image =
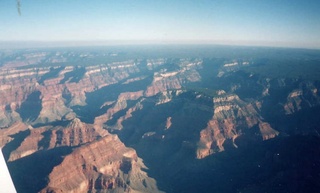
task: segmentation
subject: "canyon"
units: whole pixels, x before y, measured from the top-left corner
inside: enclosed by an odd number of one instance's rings
[[[286,142],[284,146],[293,147],[292,137],[302,136],[296,141],[304,141],[305,136],[316,143],[319,137],[320,81],[307,74],[289,75],[262,59],[265,55],[257,52],[255,57],[244,54],[235,57],[230,50],[220,57],[206,51],[205,57],[201,57],[195,52],[187,51],[188,57],[181,57],[181,52],[158,54],[172,57],[150,57],[139,54],[133,56],[107,55],[103,60],[93,59],[101,57],[98,50],[92,54],[92,59],[84,57],[82,52],[58,51],[32,51],[26,50],[24,54],[18,52],[6,57],[1,55],[0,80],[0,144],[14,183],[18,192],[192,192],[198,187],[203,185],[202,190],[233,192],[237,189],[255,191],[259,187],[253,179],[243,186],[233,181],[235,189],[220,185],[229,180],[224,177],[218,180],[224,171],[238,179],[234,161],[227,160],[230,166],[221,163],[228,157],[246,155],[255,162],[248,152],[255,146],[266,154],[266,159],[276,164],[285,158],[277,158],[278,150],[267,148]],[[281,75],[265,74],[267,66]],[[271,182],[261,177],[264,187]],[[238,170],[246,171],[250,166],[245,165]],[[307,73],[318,72],[316,66]],[[320,61],[317,56],[307,61]],[[208,182],[201,181],[201,172]],[[191,175],[200,178],[193,181]],[[280,51],[275,49],[274,56]],[[258,150],[252,150],[259,155]]]

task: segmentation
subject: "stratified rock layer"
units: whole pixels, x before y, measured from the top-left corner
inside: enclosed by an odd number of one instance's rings
[[[121,62],[113,59],[93,61],[97,53],[81,53],[79,61],[74,51],[62,53],[49,51],[13,55],[1,62],[0,73],[0,147],[3,147],[6,159],[15,170],[27,165],[32,168],[15,176],[22,185],[18,189],[23,191],[24,185],[29,184],[29,189],[45,192],[155,192],[159,191],[154,179],[148,177],[146,168],[134,150],[126,147],[122,142],[135,149],[151,168],[150,173],[154,177],[170,184],[171,177],[176,178],[170,187],[163,186],[169,191],[182,184],[192,185],[193,177],[183,176],[190,170],[194,171],[195,178],[202,174],[194,163],[202,163],[214,157],[210,155],[243,145],[273,139],[281,133],[283,137],[293,134],[310,134],[319,135],[318,118],[320,103],[319,82],[297,78],[259,76],[256,72],[247,72],[249,66],[261,68],[264,62],[250,57],[237,59],[231,58],[192,58],[124,59],[131,54],[121,56]],[[43,171],[35,172],[34,178],[29,178],[32,170],[39,165],[32,160],[40,160]],[[79,64],[68,61],[68,57],[75,59]],[[110,57],[118,54],[108,53]],[[206,167],[204,171],[211,173]],[[40,180],[33,180],[39,176]]]
[[[234,147],[238,147],[235,141],[238,137],[242,135],[252,128],[257,125],[260,129],[259,135],[265,140],[278,136],[279,132],[274,130],[268,123],[264,123],[261,117],[258,112],[259,110],[259,104],[253,103],[247,103],[243,101],[235,94],[229,95],[224,94],[225,92],[221,95],[213,98],[214,106],[214,114],[212,118],[208,123],[206,128],[200,132],[200,140],[198,144],[197,158],[203,158],[213,153],[217,152],[224,151],[224,144],[226,140],[231,140]]]
[[[49,176],[49,182],[47,188],[46,188],[40,192],[89,192],[159,192],[155,182],[153,179],[148,177],[146,173],[140,170],[144,166],[134,150],[126,147],[120,141],[117,136],[107,135],[101,139],[79,148],[69,155],[65,157],[61,164],[55,167]]]

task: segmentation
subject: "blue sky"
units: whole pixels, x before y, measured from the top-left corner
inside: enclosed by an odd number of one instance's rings
[[[166,43],[174,42],[189,43],[211,43],[278,46],[301,47],[320,48],[320,0],[314,0],[21,0],[21,17],[18,13],[15,0],[0,0],[0,41],[108,41],[115,42],[120,41],[141,43],[145,42]]]

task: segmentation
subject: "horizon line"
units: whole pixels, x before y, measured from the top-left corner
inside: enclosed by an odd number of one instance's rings
[[[308,49],[320,49],[320,45],[312,45],[304,43],[285,42],[273,41],[260,41],[226,40],[0,40],[0,49],[16,49],[49,48],[77,47],[103,46],[118,46],[151,45],[191,45],[226,46],[233,46],[256,47],[264,47],[285,48]]]

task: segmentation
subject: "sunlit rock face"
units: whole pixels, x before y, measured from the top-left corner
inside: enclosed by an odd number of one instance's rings
[[[76,149],[70,155],[66,156],[60,164],[53,168],[52,172],[48,176],[49,181],[47,187],[40,192],[65,192],[112,191],[129,192],[133,191],[142,192],[160,192],[157,187],[155,180],[149,177],[146,172],[142,171],[145,167],[142,161],[137,155],[135,150],[126,147],[117,136],[109,134],[107,131],[100,128],[96,128],[92,125],[81,122],[79,119],[75,118],[65,127],[58,126],[54,127],[50,126],[45,126],[38,128],[28,128],[24,125],[17,123],[11,127],[12,132],[25,131],[26,128],[29,131],[28,136],[23,140],[18,148],[11,152],[8,161],[13,162],[41,151],[64,147],[72,147]],[[2,143],[10,142],[10,138],[3,138]],[[5,129],[3,134],[9,134]]]
[[[124,62],[116,62],[108,64],[83,67],[65,66],[67,67],[35,68],[27,68],[23,70],[11,69],[6,69],[0,72],[0,78],[1,82],[0,91],[1,95],[0,106],[3,110],[0,114],[0,123],[2,127],[8,126],[14,122],[23,119],[33,124],[43,124],[67,119],[70,120],[76,116],[71,108],[78,105],[82,106],[86,106],[86,94],[106,86],[122,82],[123,86],[147,79],[145,75],[139,76],[135,78],[129,78],[135,76],[145,70],[147,75],[154,74],[150,85],[146,84],[141,90],[125,94],[125,91],[118,99],[131,100],[135,100],[136,97],[145,96],[153,96],[160,92],[168,90],[181,88],[182,84],[188,82],[195,82],[200,80],[200,76],[195,69],[201,65],[201,61],[194,63],[190,63],[182,62],[176,71],[168,72],[166,68],[160,68],[160,72],[153,69],[164,64],[163,60],[150,60],[148,65],[149,71],[139,64],[129,60]],[[30,105],[38,105],[34,108],[39,108],[38,112],[32,112],[35,117],[23,117],[19,116],[21,108]],[[40,104],[31,104],[38,102]]]
[[[61,66],[17,69],[13,68],[7,68],[1,71],[0,104],[2,110],[0,114],[1,136],[1,145],[11,148],[7,158],[9,162],[15,163],[57,148],[75,148],[58,165],[52,166],[52,172],[47,174],[49,180],[42,192],[109,192],[159,192],[155,180],[149,177],[147,172],[140,170],[146,168],[134,150],[126,147],[116,136],[109,134],[105,127],[121,130],[123,127],[122,123],[133,116],[135,111],[140,111],[143,107],[142,102],[148,97],[154,96],[159,93],[181,88],[183,83],[200,81],[200,76],[195,69],[201,65],[201,60],[195,63],[183,61],[175,71],[168,71],[166,67],[162,67],[167,62],[163,59],[147,60],[146,66],[140,64],[136,61],[131,60],[120,62],[82,67],[76,66]],[[124,85],[129,90],[121,89],[115,92],[115,98],[112,100],[98,101],[102,103],[93,111],[101,111],[100,115],[89,115],[92,119],[92,124],[84,123],[74,110],[78,106],[83,107],[90,106],[92,102],[90,97],[88,105],[88,94],[109,86],[110,85]],[[20,142],[12,147],[9,143],[15,140]],[[108,126],[108,121],[116,119],[114,124]],[[170,129],[170,117],[165,127]],[[111,92],[101,93],[108,98]],[[126,111],[120,118],[117,113]],[[141,84],[138,88],[130,85]],[[159,101],[159,104],[168,100]],[[92,159],[94,153],[96,158]]]
[[[49,182],[47,187],[40,192],[44,192],[107,192],[111,191],[116,192],[160,192],[157,188],[155,180],[147,176],[146,172],[140,170],[145,167],[140,158],[137,157],[136,153],[133,149],[125,147],[116,136],[108,135],[89,144],[76,149],[74,152],[64,158],[62,162],[59,166],[54,167],[49,176]]]
[[[284,109],[287,115],[288,114],[292,114],[302,109],[309,108],[313,107],[318,105],[320,100],[318,88],[312,83],[310,82],[306,82],[300,84],[298,89],[294,89],[293,91],[288,94],[286,103],[284,105]]]
[[[25,124],[21,122],[15,122],[15,123],[10,126],[11,127],[5,128],[1,128],[0,133],[0,147],[2,147],[6,145],[6,144],[10,142],[14,139],[13,135],[18,133],[22,131],[24,131],[28,129],[28,126]]]
[[[236,140],[238,137],[246,133],[246,131],[256,126],[260,129],[258,134],[260,135],[263,140],[265,140],[276,137],[280,133],[273,129],[268,123],[264,123],[262,118],[259,113],[260,109],[260,104],[255,102],[251,103],[247,103],[241,100],[238,95],[232,94],[224,94],[226,93],[218,90],[218,96],[213,98],[214,110],[214,114],[212,118],[208,123],[206,128],[200,132],[200,140],[198,144],[197,158],[203,158],[213,153],[218,152],[224,151],[224,144],[226,140],[231,140],[234,147],[237,147]]]
[[[212,57],[216,53],[204,48],[201,53],[175,54],[170,53],[168,57],[158,57],[156,53],[139,56],[131,55],[126,52],[112,53],[87,53],[66,51],[57,53],[43,52],[29,53],[22,57],[25,61],[17,57],[7,58],[0,66],[0,144],[9,167],[15,170],[13,179],[18,185],[17,190],[31,192],[159,192],[163,190],[170,192],[206,192],[201,180],[206,179],[207,187],[211,187],[211,179],[215,179],[215,185],[233,183],[235,192],[244,189],[223,175],[226,171],[237,170],[226,157],[235,152],[239,158],[243,149],[249,149],[262,144],[271,144],[288,136],[303,135],[319,136],[318,119],[320,103],[319,91],[320,85],[318,80],[298,77],[287,77],[287,70],[284,75],[277,71],[267,70],[275,64],[265,64],[264,55],[243,57],[237,52]],[[266,149],[265,158],[276,164],[280,160],[275,149],[271,149],[272,155]],[[211,189],[207,192],[224,192],[225,189]],[[260,168],[261,161],[253,161]],[[195,191],[194,187],[200,188]]]
[[[88,143],[92,142],[108,134],[108,132],[102,129],[96,128],[92,125],[83,123],[78,118],[74,118],[68,125],[64,127],[58,126],[54,127],[50,126],[45,126],[38,128],[29,128],[29,135],[25,138],[17,149],[11,152],[9,159],[9,161],[13,161],[31,154],[41,150],[48,150],[53,148],[66,146],[69,147],[76,147]]]

